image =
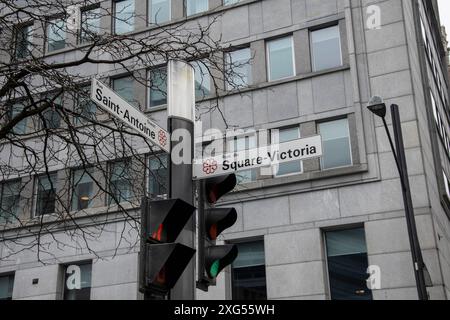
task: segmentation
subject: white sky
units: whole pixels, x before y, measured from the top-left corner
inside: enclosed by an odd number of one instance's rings
[[[450,37],[450,1],[448,0],[438,0],[439,5],[439,9],[440,13],[441,24],[445,26],[447,33],[449,39]]]

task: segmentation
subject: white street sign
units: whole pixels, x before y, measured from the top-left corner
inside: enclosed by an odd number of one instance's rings
[[[320,157],[323,155],[322,150],[322,146],[321,135],[291,141],[274,145],[257,148],[213,157],[194,160],[193,178],[198,180],[252,169],[262,167],[267,167],[298,160],[298,161]]]
[[[127,102],[111,89],[95,78],[92,82],[91,93],[91,100],[117,118],[126,124],[160,148],[170,154],[170,136],[168,132],[149,119],[146,115]]]

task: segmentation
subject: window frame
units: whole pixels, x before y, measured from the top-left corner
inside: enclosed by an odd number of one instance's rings
[[[137,14],[136,13],[136,0],[112,0],[112,7],[113,5],[112,11],[113,15],[112,16],[112,21],[111,25],[112,29],[112,34],[115,35],[121,35],[131,33],[136,31],[136,24],[135,26]],[[133,19],[132,30],[122,33],[117,33],[117,8],[116,4],[125,1],[133,1],[134,11],[133,15]],[[120,21],[124,23],[126,22],[122,21]],[[131,25],[129,24],[127,23],[127,25]]]
[[[18,178],[15,179],[2,181],[0,183],[0,212],[3,205],[4,191],[4,187],[7,183],[8,184],[18,183],[20,187],[19,194],[17,195],[13,195],[18,197],[18,201],[17,206],[18,206],[18,210],[20,210],[20,202],[22,197],[21,196],[20,192],[21,192],[23,188],[22,183],[22,179]],[[9,222],[9,220],[5,218],[5,220],[3,223],[0,219],[0,224],[5,223],[3,224],[8,224]],[[14,214],[18,215],[16,217],[17,219],[20,214],[20,212],[18,212]]]
[[[112,161],[107,162],[108,170],[107,169],[108,175],[108,184],[107,188],[109,192],[109,193],[105,198],[106,202],[106,206],[112,206],[125,203],[132,203],[136,196],[134,193],[131,183],[130,185],[131,195],[130,199],[126,200],[123,200],[116,203],[114,199],[112,198],[111,194],[115,193],[114,192],[112,185],[113,166],[119,163],[125,163],[126,167],[134,165],[131,158],[123,158],[121,159],[116,159]],[[132,177],[128,177],[129,180]]]
[[[12,282],[13,284],[11,293],[11,297],[9,297],[5,299],[0,298],[0,301],[12,301],[14,297],[14,292],[15,280],[15,272],[8,272],[0,274],[0,278],[6,277],[8,278],[12,278]]]
[[[250,46],[248,45],[249,46],[236,47],[231,49],[224,52],[224,66],[226,74],[232,69],[231,66],[228,65],[231,60],[231,55],[236,52],[246,50],[250,51],[249,52],[249,60],[248,64],[249,68],[249,74],[246,75],[246,80],[247,80],[245,84],[236,88],[234,88],[230,87],[230,83],[225,76],[224,82],[225,80],[225,87],[226,91],[230,92],[238,90],[242,90],[250,87],[253,83],[253,65],[251,62],[253,57],[252,56],[252,51]]]
[[[183,0],[184,8],[184,16],[187,18],[198,15],[202,14],[209,11],[210,9],[209,0],[205,0],[207,5],[207,6],[206,10],[198,12],[192,14],[188,14],[188,3],[190,0],[184,0]],[[197,0],[192,0],[190,1],[199,1]]]
[[[275,38],[265,40],[266,54],[266,60],[267,76],[268,82],[273,82],[280,81],[291,78],[296,76],[297,72],[296,68],[295,57],[294,38],[292,34],[288,34],[290,35],[286,35]],[[269,43],[273,41],[284,39],[285,38],[290,38],[291,45],[292,59],[292,75],[276,79],[272,79],[271,70],[271,63],[270,52]]]
[[[33,26],[34,28],[34,21],[30,21],[22,23],[16,25],[15,27],[14,42],[15,43],[14,48],[14,58],[18,60],[25,60],[29,58],[33,49],[34,31]],[[28,42],[28,39],[24,40],[27,42],[26,48],[27,52],[25,56],[23,57],[19,57],[18,54],[18,50],[19,40],[18,42],[19,31],[21,31],[25,28],[31,28],[31,42]]]
[[[152,18],[154,17],[152,9],[153,3],[151,3],[155,0],[147,0],[147,26],[158,25],[162,25],[167,23],[171,23],[169,22],[172,21],[172,1],[174,0],[165,0],[169,2],[169,9],[168,16],[169,14],[168,20],[159,23],[155,22],[152,22]]]
[[[56,200],[58,190],[57,187],[57,180],[54,184],[52,181],[52,185],[54,189],[55,194],[54,207],[54,212],[50,213],[41,214],[37,214],[38,207],[39,185],[39,179],[43,177],[48,178],[53,175],[57,178],[58,178],[58,171],[53,171],[46,174],[47,173],[37,175],[35,176],[33,198],[33,204],[32,217],[34,218],[38,218],[44,216],[50,216],[55,214],[57,210],[56,205],[57,198]]]
[[[278,173],[280,164],[274,165],[271,166],[273,179],[274,178],[279,178],[295,176],[304,174],[304,169],[303,162],[302,160],[298,160],[300,162],[300,171],[292,173],[279,175]],[[281,130],[287,130],[295,128],[299,129],[298,130],[298,138],[296,139],[301,139],[301,131],[300,124],[296,125],[294,125],[278,128],[276,128],[270,129],[270,144],[274,143],[274,138],[273,131],[276,130],[280,131]],[[288,142],[286,141],[282,142],[278,141],[278,143],[283,143]],[[293,160],[292,162],[297,161],[297,160]],[[284,162],[286,163],[290,163],[290,161],[288,162]],[[290,140],[288,141],[293,141],[294,140]]]
[[[311,68],[312,72],[320,72],[336,68],[342,67],[344,62],[343,59],[342,42],[339,23],[318,27],[313,29],[309,29],[310,60],[311,58]],[[338,32],[339,46],[339,50],[340,64],[337,66],[329,68],[319,69],[316,68],[314,49],[313,34],[315,32],[331,28],[335,28],[333,27],[337,28]]]
[[[169,169],[169,164],[170,158],[169,160],[170,155],[164,153],[158,152],[160,153],[152,154],[147,154],[146,157],[146,163],[148,167],[147,166],[146,173],[146,193],[151,197],[155,199],[167,199],[169,195],[170,180]],[[166,162],[167,168],[164,169],[167,170],[167,184],[166,188],[167,193],[165,194],[154,194],[150,192],[150,187],[151,171],[150,161],[155,158],[157,159],[160,157],[167,157],[167,164]],[[157,170],[161,170],[161,167],[160,169]]]
[[[45,47],[44,53],[51,54],[55,52],[58,52],[67,48],[68,41],[67,32],[67,21],[66,21],[64,16],[58,15],[60,16],[57,16],[51,17],[46,20],[44,41]],[[50,23],[53,21],[58,21],[58,20],[62,21],[64,24],[64,47],[59,49],[51,50],[50,49],[49,34],[50,26],[54,26],[57,24],[55,23]]]
[[[89,289],[90,289],[89,294],[89,300],[92,300],[92,279],[93,261],[91,260],[82,260],[84,261],[79,261],[61,264],[63,274],[61,278],[62,278],[63,282],[62,285],[61,300],[70,301],[69,299],[65,299],[66,295],[66,286],[67,278],[66,280],[67,271],[67,267],[72,265],[76,265],[80,267],[82,265],[91,265],[91,281]]]
[[[83,14],[89,11],[96,10],[101,10],[101,8],[100,4],[92,4],[92,5],[81,8],[81,12],[80,16],[81,22],[81,26],[82,28],[83,22]],[[83,37],[82,36],[83,34],[82,29],[81,27],[80,29],[77,33],[77,44],[80,45],[85,45],[93,42],[91,41],[93,40],[86,41],[82,41]],[[99,33],[101,29],[101,20],[102,16],[100,13],[99,22]]]
[[[93,201],[95,197],[98,193],[96,194],[95,186],[95,181],[91,181],[92,185],[92,200],[91,198],[87,207],[83,209],[77,209],[79,208],[74,209],[73,204],[74,198],[76,194],[75,191],[75,173],[78,171],[82,171],[86,172],[90,170],[94,171],[96,167],[92,166],[90,166],[85,168],[81,167],[77,167],[73,168],[70,169],[70,185],[71,195],[69,201],[70,201],[69,205],[71,213],[72,212],[76,212],[86,210],[93,208]],[[92,172],[91,175],[95,175],[95,172]],[[89,178],[91,177],[88,174]]]
[[[118,92],[114,85],[115,81],[118,80],[129,77],[131,80],[133,92],[133,96],[135,96],[135,83],[136,80],[133,73],[131,72],[115,75],[110,78],[110,86],[113,91],[119,96],[128,103],[138,109],[138,105],[133,104],[135,103],[139,103],[139,101],[134,99],[132,102],[129,101]]]
[[[346,117],[341,117],[329,119],[326,119],[316,122],[316,130],[317,134],[321,136],[321,141],[323,146],[323,141],[324,141],[320,131],[320,125],[326,123],[342,120],[346,119],[347,121],[348,138],[349,144],[350,163],[351,164],[342,166],[329,168],[324,168],[323,165],[323,158],[326,156],[324,155],[319,159],[320,171],[324,172],[343,168],[348,168],[354,166],[354,158],[352,150],[352,141],[350,129],[350,124],[348,116],[344,116]]]
[[[262,242],[264,250],[264,266],[265,271],[266,293],[266,300],[252,300],[255,301],[265,301],[269,299],[268,294],[268,290],[267,273],[266,244],[264,237],[258,237],[254,238],[242,239],[232,240],[226,243],[231,244],[237,245],[242,244],[248,244],[253,243]],[[229,267],[229,277],[230,277],[228,282],[229,292],[229,296],[232,301],[234,299],[233,294],[233,285],[234,271],[233,262]]]
[[[146,109],[150,111],[155,110],[157,110],[167,108],[168,97],[167,93],[168,89],[168,65],[166,64],[162,64],[164,65],[160,65],[147,69],[147,85],[148,85],[146,97],[147,95],[147,98]],[[150,83],[151,73],[155,70],[159,70],[161,69],[165,69],[166,77],[166,102],[167,103],[154,106],[151,106],[151,96],[152,86],[151,88]]]
[[[326,234],[332,232],[340,232],[358,229],[363,229],[365,238],[366,248],[367,259],[369,265],[369,255],[367,243],[367,235],[366,228],[364,224],[357,223],[357,224],[344,225],[326,228],[320,228],[321,233],[321,237],[323,248],[324,259],[325,265],[325,276],[326,286],[325,290],[326,292],[327,300],[332,301],[337,301],[332,299],[331,292],[331,282],[329,269],[328,252],[329,250],[327,245],[327,241]],[[372,292],[372,301],[373,299],[373,289]]]

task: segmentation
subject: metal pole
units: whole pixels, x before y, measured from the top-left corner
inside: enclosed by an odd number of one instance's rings
[[[424,264],[422,254],[418,238],[410,187],[407,166],[404,146],[398,105],[392,104],[391,109],[392,119],[396,146],[398,163],[399,167],[400,178],[402,182],[402,188],[408,232],[414,269],[417,288],[418,292],[419,300],[428,300],[424,272]]]
[[[176,164],[175,165],[171,158],[169,168],[169,198],[173,199],[178,198],[183,200],[194,206],[194,197],[192,175],[192,160],[188,163]],[[175,286],[170,293],[170,299],[179,300],[194,300],[195,296],[194,286],[195,280],[195,259],[192,259]],[[183,152],[193,152],[194,148],[194,143],[192,138],[194,133],[194,123],[186,119],[177,117],[170,117],[168,120],[168,127],[171,137],[175,130],[181,129],[188,134],[182,138],[190,138],[189,144],[191,149]],[[177,242],[195,249],[195,220],[193,216],[188,222],[178,238]],[[174,153],[174,148],[176,145],[172,139],[171,148],[171,157]]]

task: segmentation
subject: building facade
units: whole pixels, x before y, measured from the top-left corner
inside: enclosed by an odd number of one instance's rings
[[[156,19],[161,25],[175,23],[183,20],[202,21],[218,17],[213,30],[223,43],[234,48],[223,60],[251,60],[250,65],[242,67],[239,92],[228,92],[217,99],[211,96],[213,83],[203,76],[196,88],[203,93],[197,104],[202,129],[195,132],[199,136],[212,127],[224,131],[228,127],[243,129],[233,142],[233,150],[242,149],[321,134],[325,155],[320,159],[286,163],[276,167],[239,172],[237,189],[222,201],[220,205],[233,206],[239,211],[237,223],[221,237],[221,242],[238,244],[239,256],[234,263],[218,276],[217,285],[206,292],[196,291],[196,299],[417,299],[417,295],[399,177],[383,124],[367,110],[366,105],[373,95],[383,96],[387,105],[397,103],[400,109],[410,181],[420,243],[432,283],[428,290],[431,299],[449,299],[450,292],[450,113],[447,66],[439,28],[437,2],[425,0],[320,0],[186,0],[185,6],[182,0],[109,0],[100,2],[101,7],[113,9],[126,4],[136,12],[146,12],[149,20]],[[141,299],[138,289],[138,231],[123,220],[114,218],[114,211],[105,209],[106,199],[100,199],[90,210],[102,217],[102,233],[89,241],[99,256],[94,255],[80,245],[60,247],[50,245],[39,262],[34,252],[0,242],[0,298],[25,299]],[[166,127],[166,99],[123,76],[122,70],[103,66],[81,66],[79,71],[87,75],[108,77],[114,89],[126,95],[133,88],[132,96],[162,127]],[[155,182],[155,175],[166,177],[164,166],[150,157],[147,184],[150,194],[165,194],[165,186]],[[64,59],[77,50],[46,37],[54,59]],[[52,208],[36,206],[23,212],[28,219],[52,212]],[[68,286],[71,275],[81,273],[81,291]],[[110,28],[130,28],[114,22],[112,17],[103,17],[99,23]],[[151,27],[136,18],[136,23],[128,32],[144,32]],[[56,189],[66,178],[67,167],[55,172]],[[266,140],[244,131],[252,129],[268,131]],[[371,289],[366,284],[368,266],[376,273]],[[36,193],[36,201],[49,189],[44,188]],[[210,112],[201,112],[210,109],[217,100],[220,104]],[[70,242],[69,236],[61,231],[60,237]],[[80,201],[74,210],[86,209]],[[392,131],[391,118],[388,113],[387,120]],[[206,74],[199,66],[195,72]],[[26,234],[19,235],[26,243]]]

